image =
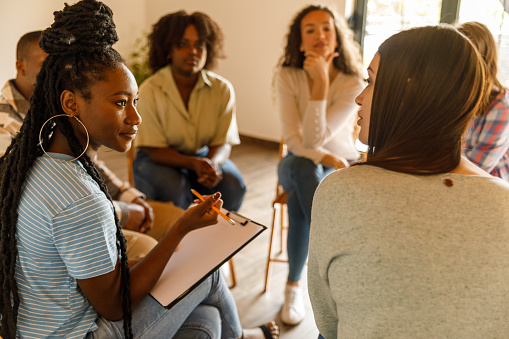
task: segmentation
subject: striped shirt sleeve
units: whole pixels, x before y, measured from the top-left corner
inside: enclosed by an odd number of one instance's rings
[[[106,197],[99,193],[87,196],[77,201],[53,218],[53,234],[55,245],[68,270],[70,276],[77,279],[86,279],[110,272],[114,269],[118,256],[116,246],[116,229],[110,225],[114,224],[110,203],[105,203]]]

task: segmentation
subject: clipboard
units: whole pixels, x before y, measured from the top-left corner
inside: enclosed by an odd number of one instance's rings
[[[215,271],[264,231],[267,227],[236,213],[221,209],[225,214],[236,222],[234,226],[219,216],[217,224],[195,230],[186,235],[180,243],[178,250],[172,255],[158,281],[150,292],[153,298],[159,302],[163,307],[170,309],[195,288],[205,280]]]

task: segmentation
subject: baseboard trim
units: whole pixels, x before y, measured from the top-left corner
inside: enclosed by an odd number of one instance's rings
[[[279,143],[277,142],[250,137],[251,136],[240,135],[240,137],[241,143],[248,144],[254,144],[273,149],[279,149]]]

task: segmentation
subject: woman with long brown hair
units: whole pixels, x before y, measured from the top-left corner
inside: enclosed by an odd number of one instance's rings
[[[384,338],[505,337],[509,331],[507,316],[509,312],[509,208],[509,183],[489,175],[462,156],[462,137],[471,119],[482,110],[485,96],[485,75],[483,63],[471,42],[453,27],[444,25],[415,28],[395,34],[383,43],[368,67],[368,85],[355,100],[359,106],[360,140],[369,146],[366,162],[333,173],[322,181],[314,196],[308,269],[309,291],[317,326],[324,338]]]

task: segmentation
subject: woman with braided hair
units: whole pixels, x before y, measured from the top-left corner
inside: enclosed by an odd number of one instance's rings
[[[134,78],[112,46],[118,40],[110,9],[99,1],[84,0],[54,13],[55,23],[41,34],[40,46],[48,54],[38,75],[28,114],[20,131],[0,160],[0,194],[2,202],[0,209],[0,279],[1,287],[0,310],[0,335],[4,338],[172,338],[264,338],[262,329],[242,330],[233,298],[220,274],[216,272],[168,311],[148,295],[180,241],[189,231],[217,223],[217,215],[210,208],[222,206],[219,193],[211,195],[202,203],[187,210],[155,248],[141,261],[127,261],[124,240],[106,188],[93,164],[98,148],[104,146],[122,152],[129,150],[141,120],[136,109],[138,90]],[[278,338],[278,329],[274,324],[267,337]]]

